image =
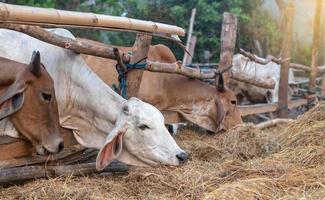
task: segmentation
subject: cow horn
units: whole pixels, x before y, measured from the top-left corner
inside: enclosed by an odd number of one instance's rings
[[[30,64],[30,70],[32,73],[33,74],[38,77],[41,75],[40,70],[40,52],[38,51],[34,51],[32,55],[32,56],[29,66]]]
[[[224,80],[223,75],[222,73],[219,73],[219,76],[217,88],[219,92],[225,92]]]

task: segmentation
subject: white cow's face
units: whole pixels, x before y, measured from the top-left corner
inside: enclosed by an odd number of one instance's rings
[[[138,166],[154,166],[162,164],[163,165],[178,165],[183,163],[187,160],[188,156],[176,143],[164,125],[164,119],[160,111],[151,105],[143,102],[135,98],[131,98],[123,104],[120,114],[117,119],[116,126],[109,134],[106,142],[104,146],[100,151],[97,157],[96,167],[99,171],[106,167],[109,163],[115,159],[117,159],[127,164]]]

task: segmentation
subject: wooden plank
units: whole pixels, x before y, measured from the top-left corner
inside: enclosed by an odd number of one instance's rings
[[[146,63],[146,60],[151,43],[152,38],[153,37],[148,35],[142,34],[138,34],[135,42],[133,47],[132,56],[130,62],[132,64],[138,63],[141,64]],[[141,69],[133,69],[127,73],[127,94],[128,98],[131,97],[137,97],[139,91],[140,85],[142,78],[143,70]]]
[[[69,165],[51,166],[29,166],[13,168],[4,169],[0,170],[0,182],[1,184],[38,178],[46,178],[58,176],[68,176],[75,175],[73,176],[84,175],[94,173],[100,173],[96,169],[96,163],[86,163],[82,164]],[[125,172],[129,171],[131,167],[120,162],[114,161],[101,172]]]
[[[20,139],[11,139],[13,140],[6,139],[7,143],[5,144],[1,144],[0,147],[0,160],[5,160],[10,159],[17,158],[30,155],[32,154],[34,150],[31,144],[27,141]],[[1,136],[0,139],[1,142],[1,138],[5,136]]]
[[[59,10],[51,8],[40,8],[34,7],[13,5],[2,3],[0,3],[0,20],[6,22],[19,22],[27,24],[36,22],[44,24],[71,25],[75,25],[91,27],[100,27],[113,28],[125,30],[135,30],[156,33],[164,33],[174,35],[184,36],[186,32],[182,28],[172,25],[166,24],[123,17],[96,14],[92,13],[87,13],[68,11]]]
[[[253,114],[258,114],[262,113],[273,112],[277,111],[277,103],[272,103],[274,104],[264,104],[246,105],[242,105],[238,106],[241,112],[242,116],[245,116]],[[288,103],[288,108],[290,109],[298,107],[307,104],[307,100],[305,99],[300,99],[298,100],[293,100]]]
[[[64,161],[68,158],[72,158],[76,157],[76,154],[80,159],[82,156],[83,152],[85,152],[85,148],[80,146],[81,145],[77,145],[75,146],[71,146],[67,148],[66,148],[61,152],[59,153],[46,156],[36,155],[28,155],[24,157],[18,158],[13,158],[0,160],[0,169],[23,166],[27,165],[31,165],[45,163],[48,165],[52,165],[52,163],[64,163]],[[72,159],[71,161],[76,161],[76,159]]]
[[[285,17],[286,29],[282,43],[282,50],[281,55],[283,59],[281,63],[279,89],[278,113],[279,118],[287,118],[288,116],[288,89],[289,71],[289,67],[291,59],[291,50],[292,42],[293,26],[294,6],[293,2],[291,2],[286,9],[285,13]]]
[[[223,15],[222,29],[221,36],[221,43],[220,60],[219,69],[222,70],[232,66],[233,55],[235,46],[236,44],[237,24],[237,18],[234,14],[225,12]],[[228,86],[229,84],[230,74],[229,72],[225,72],[224,77],[225,84]],[[218,81],[217,78],[215,84],[218,85]]]
[[[311,68],[310,78],[309,87],[309,92],[311,93],[315,93],[316,91],[316,86],[317,66],[318,58],[320,43],[321,31],[321,27],[322,9],[323,11],[322,2],[324,0],[317,0],[316,3],[315,12],[314,23],[313,36],[312,49]]]
[[[31,156],[36,153],[33,146],[27,141],[22,139],[14,138],[6,136],[0,136],[0,168],[1,166],[1,161],[20,158],[28,156]],[[61,135],[60,135],[63,139],[64,140],[65,148],[69,147],[69,146],[77,144],[77,142],[74,137],[71,131],[71,130],[61,128],[60,131]]]

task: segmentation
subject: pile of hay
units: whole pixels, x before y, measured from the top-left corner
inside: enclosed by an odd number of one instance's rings
[[[237,169],[235,177],[232,177],[230,182],[220,185],[213,191],[205,195],[205,199],[300,199],[319,199],[324,198],[325,178],[325,105],[323,101],[311,110],[298,118],[295,122],[291,123],[288,128],[279,132],[277,136],[281,150],[273,153],[264,158],[246,161],[240,169]]]
[[[306,113],[302,115],[293,123],[289,126],[287,130],[282,133],[281,139],[281,143],[283,146],[290,147],[308,146],[311,145],[324,146],[325,144],[325,103],[321,102],[316,106],[312,109]]]
[[[287,125],[283,125],[262,131],[256,128],[251,124],[246,124],[233,128],[226,133],[212,135],[198,132],[190,128],[184,128],[176,137],[177,143],[190,153],[190,159],[187,164],[180,167],[139,168],[126,174],[102,175],[79,177],[71,177],[35,180],[24,184],[0,189],[0,199],[203,199],[283,199],[283,200],[304,198],[317,199],[323,198],[325,194],[325,148],[325,135],[325,103],[321,103],[294,122]]]

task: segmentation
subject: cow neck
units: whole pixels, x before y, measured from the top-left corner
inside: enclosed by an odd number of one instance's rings
[[[122,104],[125,100],[115,92],[106,84],[93,72],[89,68],[79,54],[77,55],[70,67],[64,69],[68,69],[68,73],[65,74],[70,74],[72,85],[68,94],[73,94],[76,96],[70,96],[68,100],[77,101],[80,106],[80,99],[86,98],[90,101],[85,102],[86,112],[89,112],[89,108],[92,108],[93,112],[96,113],[96,116],[107,120],[109,119],[111,122],[115,123],[117,117],[120,111]],[[80,93],[75,92],[79,91]]]
[[[49,73],[50,73],[54,80],[57,99],[59,106],[60,124],[64,127],[72,130],[81,137],[88,141],[92,140],[95,142],[89,145],[83,144],[81,140],[77,141],[87,147],[99,148],[104,144],[106,136],[113,128],[121,108],[122,104],[125,100],[117,94],[107,85],[93,72],[89,68],[79,55],[72,52],[69,52],[63,55],[66,57],[55,60],[65,60],[64,65],[60,65],[54,70],[52,65],[47,65]],[[93,131],[90,136],[89,130]]]

